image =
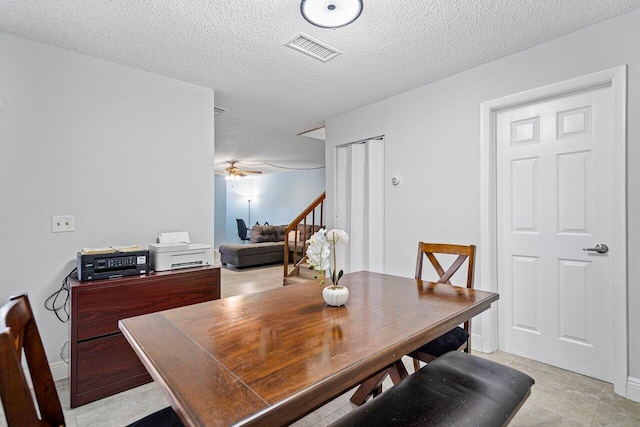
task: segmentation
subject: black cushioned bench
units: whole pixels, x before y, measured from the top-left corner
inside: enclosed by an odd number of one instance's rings
[[[335,422],[331,427],[364,426],[370,427],[411,426],[475,426],[491,427],[507,425],[528,397],[534,380],[526,374],[506,366],[462,352],[452,351],[438,358],[377,397]]]

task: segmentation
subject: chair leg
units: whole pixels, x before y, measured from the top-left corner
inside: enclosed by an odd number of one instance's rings
[[[368,379],[362,383],[351,398],[350,401],[355,404],[359,406],[366,402],[372,395],[378,395],[382,390],[382,383],[385,378],[388,370],[384,369]]]
[[[418,359],[414,358],[413,357],[414,372],[417,372],[420,368],[420,361]]]
[[[471,354],[471,339],[472,341],[471,332],[471,320],[469,320],[465,322],[464,325],[465,330],[469,333],[469,336],[467,341],[467,345],[464,351],[469,354]]]

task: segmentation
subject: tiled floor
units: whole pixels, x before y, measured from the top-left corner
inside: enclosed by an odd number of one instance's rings
[[[475,354],[518,369],[532,376],[536,381],[530,397],[512,422],[511,426],[640,426],[640,404],[620,397],[614,393],[610,384],[500,351],[492,354]],[[58,391],[62,401],[68,426],[123,426],[168,405],[161,393],[153,383],[73,409],[69,408],[68,380],[57,381]],[[222,297],[255,292],[282,285],[282,266],[238,270],[222,268]],[[354,390],[350,390],[294,424],[296,426],[326,426],[353,409],[354,405],[348,401]],[[0,427],[6,426],[3,415],[0,420]],[[391,382],[387,378],[384,389],[388,388]]]

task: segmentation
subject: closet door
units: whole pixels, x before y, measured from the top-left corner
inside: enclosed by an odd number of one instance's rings
[[[335,221],[336,227],[345,230],[351,236],[346,248],[338,248],[338,267],[346,272],[364,271],[383,272],[384,268],[384,139],[375,139],[351,144],[337,148],[336,187],[336,204]]]

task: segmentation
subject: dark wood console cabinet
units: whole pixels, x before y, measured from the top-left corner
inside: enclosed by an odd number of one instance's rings
[[[71,391],[70,404],[72,408],[106,397],[151,381],[150,376],[118,328],[117,322],[121,319],[149,313],[208,301],[220,298],[220,267],[204,267],[168,272],[159,272],[148,275],[82,282],[71,278],[71,306],[70,337],[71,359],[70,386]]]

